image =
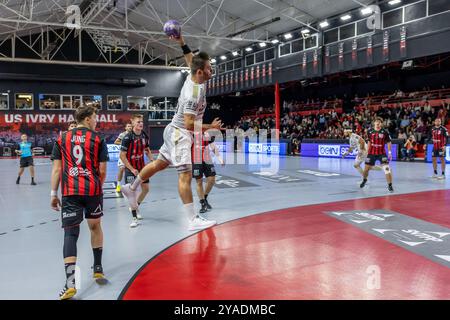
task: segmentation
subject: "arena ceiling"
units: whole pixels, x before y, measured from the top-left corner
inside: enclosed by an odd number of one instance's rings
[[[163,34],[162,29],[164,22],[170,19],[178,20],[182,25],[183,33],[192,49],[208,51],[213,57],[258,41],[267,41],[279,34],[313,24],[327,18],[375,2],[371,0],[0,0],[0,40],[15,35],[22,36],[39,32],[46,28],[61,29],[66,21],[66,10],[69,5],[79,5],[82,14],[81,21],[82,29],[89,32],[101,31],[112,34],[113,39],[125,39],[131,47],[144,46],[147,53],[156,59],[168,61],[180,56],[180,49]]]

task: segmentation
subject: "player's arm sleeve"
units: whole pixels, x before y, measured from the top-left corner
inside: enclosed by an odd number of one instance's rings
[[[386,134],[386,141],[387,143],[391,142],[391,137],[389,133],[387,131]]]
[[[127,134],[122,140],[121,145],[121,151],[128,151],[129,145],[130,147],[131,140],[131,136]]]
[[[100,143],[99,154],[99,162],[105,162],[109,161],[109,155],[107,145],[104,139],[102,139]]]
[[[62,157],[60,145],[60,141],[58,140],[57,142],[56,140],[53,146],[52,152],[51,159],[56,160],[62,160]]]
[[[197,100],[194,98],[190,98],[183,103],[184,105],[184,113],[192,114],[196,116],[197,116],[198,113],[197,108]]]

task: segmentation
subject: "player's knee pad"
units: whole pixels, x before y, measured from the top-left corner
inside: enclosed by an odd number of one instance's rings
[[[389,165],[385,164],[386,165],[382,165],[382,168],[386,176],[387,175],[391,173],[391,171]]]
[[[79,224],[78,226],[65,229],[64,238],[64,246],[63,248],[64,258],[77,256],[77,241],[79,236],[80,230]]]
[[[191,172],[192,172],[192,165],[186,164],[187,165],[183,165],[179,166],[176,168],[178,173]]]

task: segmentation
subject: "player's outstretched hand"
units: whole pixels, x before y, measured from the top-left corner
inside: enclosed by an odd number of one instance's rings
[[[51,208],[54,210],[59,212],[61,207],[61,203],[60,199],[56,196],[55,196],[51,198]]]
[[[215,118],[211,124],[211,127],[215,129],[222,130],[224,130],[222,121],[218,118]]]
[[[179,46],[183,46],[185,44],[183,36],[180,33],[180,37],[176,38],[178,37],[170,36],[169,38],[170,40],[178,42],[181,45]]]

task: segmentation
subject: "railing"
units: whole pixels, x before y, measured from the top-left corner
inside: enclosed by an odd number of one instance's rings
[[[295,114],[303,115],[325,113],[333,110],[334,108],[338,113],[342,113],[342,100],[330,100],[328,101],[324,101],[313,103],[295,103],[289,114],[297,115]],[[257,109],[246,110],[243,112],[243,116],[248,117],[252,119],[257,118],[263,118],[276,115],[273,111],[267,111],[267,108],[261,112]]]
[[[399,107],[407,107],[411,104],[415,105],[424,106],[427,101],[431,107],[436,107],[441,105],[443,100],[450,99],[450,89],[438,89],[440,90],[420,91],[406,93],[401,97],[397,97],[393,94],[389,95],[382,95],[370,97],[362,98],[358,99],[361,101],[353,101],[359,103],[355,108],[357,110],[369,108],[371,110],[377,110],[382,107],[392,108]],[[367,101],[367,105],[364,105],[364,101]]]

